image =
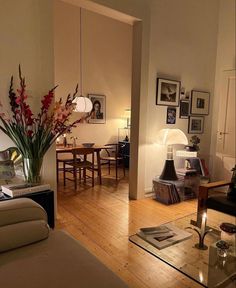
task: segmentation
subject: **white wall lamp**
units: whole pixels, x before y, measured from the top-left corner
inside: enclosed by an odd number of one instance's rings
[[[172,180],[170,181],[178,180],[175,169],[173,157],[173,146],[171,145],[178,144],[182,144],[186,145],[188,144],[188,140],[185,134],[179,129],[163,129],[158,132],[157,137],[157,143],[163,145],[167,146],[167,157],[163,170],[159,179],[166,180]]]
[[[82,8],[80,8],[80,96],[77,96],[73,101],[73,103],[77,103],[76,104],[74,111],[75,112],[80,112],[84,113],[87,112],[87,113],[91,111],[93,107],[93,105],[91,101],[88,97],[84,96],[83,97],[82,80],[83,82],[82,73]]]

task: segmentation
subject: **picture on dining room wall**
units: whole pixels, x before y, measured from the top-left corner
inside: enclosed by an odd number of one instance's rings
[[[167,116],[166,123],[169,124],[175,124],[176,122],[176,108],[172,107],[168,107],[167,110]]]
[[[88,97],[91,101],[93,105],[91,112],[89,112],[85,118],[87,123],[96,124],[104,124],[106,120],[106,99],[105,95],[103,95],[89,94]]]
[[[181,82],[179,81],[172,80],[160,78],[157,78],[156,100],[156,105],[173,106],[179,106],[180,90]]]
[[[200,116],[191,116],[189,117],[188,128],[188,133],[191,134],[202,134],[204,130],[204,117]]]
[[[189,100],[180,100],[180,105],[179,118],[184,119],[188,119],[189,115]]]
[[[210,94],[209,92],[205,92],[192,90],[191,93],[191,114],[196,115],[208,115],[209,113],[209,102]]]

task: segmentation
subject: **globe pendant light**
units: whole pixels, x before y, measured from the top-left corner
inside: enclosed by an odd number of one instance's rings
[[[74,112],[78,112],[87,113],[91,111],[93,107],[93,105],[91,101],[88,97],[82,95],[82,90],[83,92],[82,85],[82,8],[80,8],[80,96],[77,96],[73,101],[73,103],[77,103],[76,104],[74,111]]]

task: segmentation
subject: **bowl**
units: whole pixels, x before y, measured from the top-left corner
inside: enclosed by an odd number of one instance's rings
[[[83,147],[88,148],[89,148],[93,147],[95,143],[82,143]]]

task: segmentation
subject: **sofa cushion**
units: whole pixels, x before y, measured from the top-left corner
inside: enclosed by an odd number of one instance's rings
[[[20,247],[37,242],[38,241],[42,240],[47,238],[49,234],[49,228],[47,223],[43,220],[37,220],[33,221],[21,222],[20,223],[8,225],[0,227],[0,252],[2,252]]]
[[[14,199],[5,201],[1,201],[0,206],[0,227],[3,226],[17,223],[21,222],[37,220],[43,220],[47,223],[47,215],[44,209],[38,204],[32,200],[27,198],[21,198],[19,199]]]
[[[15,287],[34,288],[50,287],[51,288],[63,288],[67,287],[72,288],[127,288],[127,285],[117,276],[103,264],[77,241],[62,231],[52,231],[46,240],[14,250],[0,254],[0,287],[15,288]]]

